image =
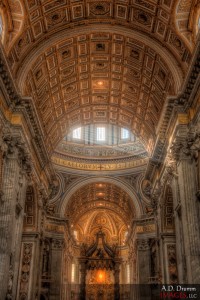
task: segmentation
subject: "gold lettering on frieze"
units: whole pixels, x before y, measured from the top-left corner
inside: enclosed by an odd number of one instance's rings
[[[76,162],[70,161],[53,156],[52,158],[52,162],[58,165],[59,165],[75,169],[86,170],[98,171],[100,170],[105,171],[114,170],[118,170],[136,167],[136,166],[145,165],[148,161],[148,159],[143,159],[126,162],[120,163],[95,164],[83,163]]]
[[[45,230],[48,231],[60,233],[63,233],[64,231],[64,226],[60,225],[50,224],[46,224],[45,226]]]
[[[136,233],[141,233],[154,232],[156,228],[155,229],[155,224],[150,224],[142,226],[137,226],[136,229]]]

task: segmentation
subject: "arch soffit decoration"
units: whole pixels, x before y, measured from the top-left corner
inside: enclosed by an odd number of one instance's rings
[[[55,48],[59,40],[61,45],[66,34],[52,38],[40,45],[36,52],[38,54],[31,58],[31,53],[26,59],[19,73],[18,82],[21,91],[23,94],[25,89],[24,82],[29,86],[28,96],[32,95],[37,106],[37,102],[43,107],[38,107],[38,113],[40,117],[49,153],[52,153],[56,146],[61,140],[69,128],[86,124],[94,119],[100,123],[108,123],[111,119],[111,123],[127,127],[143,141],[146,145],[147,151],[151,151],[155,134],[155,129],[159,121],[158,119],[164,105],[163,98],[166,98],[166,93],[175,95],[179,90],[184,77],[181,69],[173,56],[168,50],[161,48],[159,43],[140,33],[134,32],[134,39],[130,38],[133,36],[133,30],[124,30],[120,27],[112,29],[104,26],[98,26],[102,28],[102,35],[109,39],[121,35],[122,40],[131,41],[135,41],[136,45],[130,43],[128,50],[121,50],[122,63],[116,62],[116,68],[120,68],[120,70],[98,70],[98,77],[92,75],[92,70],[89,70],[89,80],[82,80],[80,84],[78,83],[84,74],[81,74],[81,68],[88,68],[87,64],[79,65],[76,61],[74,66],[71,67],[73,74],[69,74],[72,78],[78,70],[79,78],[75,80],[73,84],[67,84],[68,78],[63,79],[63,74],[55,74],[60,78],[60,82],[54,83],[44,86],[42,91],[41,86],[42,81],[50,82],[51,74],[51,69],[46,73],[48,61],[46,57],[44,62],[44,52],[51,51],[47,47],[54,45],[51,49]],[[127,55],[131,55],[130,51],[137,55],[139,64],[147,64],[146,59],[153,60],[148,64],[154,64],[150,67],[155,79],[148,78],[140,71],[132,70],[130,65],[125,66],[124,61]],[[92,30],[87,28],[79,31],[80,42],[76,42],[76,46],[72,45],[66,46],[73,52],[75,46],[77,51],[79,51],[78,47],[84,46],[83,35],[90,32],[90,36],[98,35],[97,30]],[[63,65],[55,63],[60,60],[59,51],[53,49],[58,53],[52,53],[52,57],[57,55],[53,63],[57,64],[52,72],[57,72],[59,67]],[[108,54],[106,48],[104,53],[98,53],[94,51],[94,56],[103,55],[111,60],[113,54]],[[105,97],[98,103],[96,94],[99,90],[105,94]],[[131,76],[131,72],[140,77],[140,83],[127,78]],[[73,44],[74,39],[72,38],[77,31],[71,30],[70,34],[67,36],[67,40],[71,39]],[[44,95],[49,91],[48,97],[51,99],[43,103]],[[99,89],[98,84],[99,77],[105,85]],[[108,96],[110,84],[113,85],[112,95]],[[109,47],[109,40],[104,39],[105,47]],[[59,93],[52,92],[56,84],[59,91]],[[81,95],[83,88],[90,96]],[[119,78],[122,67],[124,70],[123,78]],[[149,89],[144,96],[141,88]],[[116,41],[116,45],[122,45],[123,41]],[[66,79],[64,88],[63,89],[61,81]],[[99,41],[98,39],[90,42],[94,45]],[[145,87],[142,80],[149,82]],[[74,53],[72,60],[78,60]],[[134,117],[133,111],[137,111],[137,116]],[[107,62],[108,68],[111,68],[111,63]],[[89,57],[85,48],[85,57]],[[116,86],[121,86],[118,92]],[[141,123],[145,118],[146,124]],[[41,77],[37,81],[36,76]],[[40,91],[40,95],[37,95],[37,91]],[[74,98],[70,98],[72,93]],[[142,103],[142,99],[147,103]],[[156,85],[155,81],[160,82]],[[30,71],[30,65],[33,70]],[[113,75],[115,79],[110,78]],[[150,84],[151,88],[146,86]],[[93,68],[92,64],[89,68]],[[103,64],[98,62],[93,63]]]
[[[24,6],[23,1],[19,0],[13,0],[15,1],[7,0],[2,0],[0,3],[0,13],[2,17],[3,23],[3,28],[4,26],[3,32],[2,43],[6,52],[8,53],[12,48],[12,47],[17,39],[23,32],[23,30],[25,22],[25,10]]]
[[[176,5],[175,7],[174,14],[174,21],[176,29],[176,31],[179,35],[186,43],[190,50],[191,52],[194,48],[194,46],[197,38],[198,30],[197,32],[198,23],[198,19],[200,16],[200,4],[198,0],[189,0],[187,1],[183,0],[179,0]]]
[[[98,178],[92,178],[80,179],[73,184],[70,188],[70,189],[66,190],[63,196],[63,200],[59,202],[58,210],[58,214],[63,218],[65,218],[65,211],[68,203],[70,199],[76,191],[88,184],[93,183],[110,183],[120,188],[127,193],[133,202],[133,204],[135,208],[135,217],[138,218],[142,215],[144,214],[144,209],[142,203],[137,194],[133,189],[132,187],[130,188],[127,184],[123,182],[118,179],[114,179],[109,177],[100,177]]]

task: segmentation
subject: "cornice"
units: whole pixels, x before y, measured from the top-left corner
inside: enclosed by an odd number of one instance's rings
[[[168,103],[166,107],[165,106],[165,111],[163,115],[163,119],[158,133],[158,138],[154,150],[153,154],[150,160],[146,171],[145,178],[152,181],[155,176],[156,171],[162,164],[166,155],[169,142],[170,135],[172,134],[172,129],[177,125],[178,115],[180,113],[184,113],[186,114],[188,110],[191,106],[194,100],[194,92],[195,94],[200,83],[200,39],[196,46],[192,60],[191,66],[188,71],[185,81],[183,85],[182,93],[176,98],[168,99]]]
[[[48,180],[51,180],[51,176],[55,175],[53,174],[53,169],[50,165],[49,157],[45,149],[42,133],[37,115],[33,105],[29,99],[22,98],[19,94],[16,87],[8,66],[2,49],[0,49],[0,75],[4,86],[2,87],[6,93],[5,97],[6,103],[8,107],[12,114],[22,114],[25,120],[28,124],[29,132],[31,137],[31,141],[33,148],[35,151],[40,164],[41,169],[48,168],[46,173]]]
[[[193,56],[190,67],[187,74],[183,87],[181,95],[177,98],[176,103],[177,106],[182,106],[185,112],[191,106],[194,100],[194,94],[192,93],[196,92],[196,86],[197,88],[200,82],[200,39],[199,37]]]

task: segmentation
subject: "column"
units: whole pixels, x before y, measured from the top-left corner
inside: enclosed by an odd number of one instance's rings
[[[200,239],[198,227],[198,219],[196,201],[196,192],[197,188],[196,183],[195,168],[194,161],[192,161],[190,157],[184,157],[179,163],[177,168],[178,170],[178,181],[180,190],[180,194],[182,221],[184,240],[185,246],[186,262],[188,279],[188,283],[192,283],[194,284],[200,282]]]
[[[149,296],[150,294],[147,284],[149,283],[150,273],[150,253],[149,240],[146,238],[142,238],[137,240],[137,283],[139,284],[138,289],[136,292],[136,299],[138,299],[149,300]],[[145,286],[142,285],[146,284],[145,285]]]
[[[162,282],[171,284],[169,273],[168,253],[172,252],[169,245],[171,242],[171,247],[174,243],[176,248],[175,250],[176,256],[176,269],[177,279],[178,283],[183,283],[181,284],[187,283],[187,272],[186,268],[184,239],[182,222],[181,209],[180,194],[179,189],[177,167],[177,163],[176,158],[171,151],[167,155],[165,163],[165,168],[162,180],[163,180],[164,186],[168,185],[171,187],[173,200],[173,213],[175,229],[175,236],[171,235],[167,233],[162,235],[162,239],[160,241],[161,248],[162,266],[162,272],[163,270],[162,278]],[[165,235],[169,242],[168,247],[168,251],[165,245],[164,237]],[[175,266],[173,266],[175,272]],[[162,217],[160,214],[160,219]],[[172,277],[175,279],[175,276]]]
[[[196,150],[199,149],[200,145],[199,136],[193,128],[189,131],[186,125],[183,125],[178,127],[176,138],[171,148],[171,152],[174,158],[177,162],[178,183],[180,196],[180,201],[182,224],[184,243],[184,248],[186,260],[187,278],[187,283],[191,283],[195,284],[200,282],[200,238],[198,212],[196,193],[198,189],[196,168],[195,161]]]
[[[176,251],[177,261],[178,281],[179,283],[186,284],[187,282],[187,273],[185,255],[184,240],[183,227],[182,223],[181,206],[179,194],[178,184],[178,180],[175,176],[171,182],[173,197],[174,217],[175,226],[176,242]]]
[[[2,190],[3,196],[1,200],[0,207],[0,278],[1,294],[0,299],[6,299],[7,289],[7,285],[10,292],[12,290],[13,280],[13,266],[12,247],[14,236],[14,232],[13,228],[16,211],[16,205],[18,194],[18,183],[20,170],[19,159],[19,151],[17,147],[17,143],[14,138],[10,138],[10,142],[8,146],[7,145],[7,150],[4,154],[3,171]],[[9,283],[7,282],[9,278]]]
[[[120,298],[120,260],[115,259],[117,260],[115,260],[114,275],[114,281],[115,279],[114,288],[114,300],[119,300]]]
[[[64,240],[60,238],[53,238],[52,240],[51,259],[51,280],[50,291],[49,300],[56,300],[60,299],[62,287],[62,270],[63,258]]]
[[[13,299],[17,300],[23,298],[23,297],[27,299],[37,299],[38,293],[36,290],[36,278],[38,275],[39,267],[39,257],[40,259],[38,248],[39,250],[39,242],[38,233],[31,232],[33,233],[23,233],[22,242],[20,243],[21,247],[20,264],[19,272],[17,272],[18,286],[17,292],[13,295]],[[38,266],[36,269],[35,266]]]
[[[26,194],[27,182],[27,178],[24,170],[20,168],[18,184],[19,186],[18,194],[17,198],[16,205],[15,217],[13,221],[13,236],[14,234],[13,242],[11,247],[12,249],[13,269],[13,274],[14,272],[13,279],[13,284],[12,293],[11,293],[13,297],[16,297],[17,292],[18,276],[20,264],[20,254],[23,228],[24,212]]]
[[[137,280],[139,284],[148,284],[150,276],[150,249],[148,239],[138,239],[137,242],[137,268],[138,280]]]
[[[86,298],[86,261],[83,257],[83,259],[80,258],[79,260],[80,268],[80,300],[85,300]]]

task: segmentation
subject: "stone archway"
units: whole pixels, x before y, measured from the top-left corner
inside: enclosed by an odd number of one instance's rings
[[[69,201],[69,200],[72,196],[78,189],[83,187],[87,185],[87,184],[98,183],[106,183],[115,185],[121,189],[128,194],[135,208],[136,217],[138,218],[144,213],[142,204],[136,192],[133,188],[133,187],[118,178],[106,177],[93,177],[89,178],[86,178],[75,181],[65,193],[63,197],[63,201],[61,202],[59,206],[58,213],[61,217],[64,217],[66,207]]]
[[[101,299],[108,299],[104,297],[119,299],[119,294],[124,292],[120,287],[122,283],[121,275],[125,278],[128,272],[121,274],[121,265],[126,265],[128,260],[129,247],[126,243],[127,234],[134,218],[136,217],[136,208],[129,194],[118,185],[101,180],[97,180],[89,183],[80,184],[70,196],[65,204],[65,210],[63,216],[67,218],[71,234],[74,238],[76,242],[76,253],[72,251],[73,261],[76,261],[76,273],[72,278],[77,278],[79,268],[80,274],[79,279],[73,281],[73,285],[71,285],[71,292],[76,295],[76,284],[81,281],[80,292],[83,300],[86,294],[89,299],[97,299],[101,296]],[[99,271],[105,279],[103,283],[98,281],[98,277]],[[65,250],[65,256],[67,256],[68,250]],[[108,282],[112,276],[110,285]],[[94,281],[92,277],[97,278]],[[124,278],[124,282],[128,281]],[[67,279],[70,281],[70,277]],[[101,290],[101,295],[99,293]]]

